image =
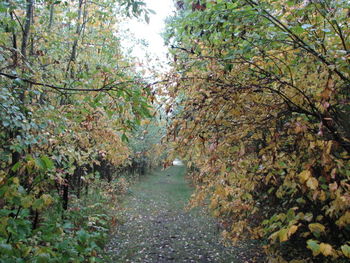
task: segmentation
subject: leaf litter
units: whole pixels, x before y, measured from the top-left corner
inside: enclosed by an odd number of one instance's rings
[[[234,262],[263,262],[263,256],[258,252],[262,249],[253,241],[244,242],[236,246],[223,246],[219,228],[215,218],[211,217],[203,206],[189,211],[185,209],[193,190],[184,179],[185,167],[175,166],[163,171],[158,171],[148,176],[132,187],[130,193],[126,198],[119,216],[122,222],[112,235],[105,249],[111,262],[137,262],[148,263],[185,262]]]

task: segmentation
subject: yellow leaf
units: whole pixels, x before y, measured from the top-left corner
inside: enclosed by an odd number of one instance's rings
[[[304,238],[308,237],[311,233],[309,232],[304,232],[299,235]]]
[[[275,232],[273,233],[269,236],[269,240],[270,238],[273,244],[275,242],[279,232]]]
[[[321,94],[320,94],[323,99],[329,99],[332,92],[332,90],[328,87],[326,87],[322,92]]]
[[[0,234],[5,235],[7,235],[8,234],[7,229],[7,228],[9,217],[0,217],[1,224],[0,225]]]
[[[53,198],[49,195],[47,194],[43,194],[41,197],[42,200],[43,198],[44,204],[48,206],[49,205],[53,202]]]
[[[288,240],[289,239],[288,236],[288,231],[287,229],[283,229],[279,231],[278,235],[280,242],[284,242]]]
[[[218,205],[218,198],[214,198],[211,200],[210,207],[211,209],[215,209]]]
[[[0,186],[6,182],[6,174],[2,171],[0,171]]]
[[[297,231],[298,227],[299,226],[293,225],[290,227],[289,226],[288,235],[289,237],[295,233]]]
[[[312,223],[308,225],[309,228],[312,233],[316,233],[319,234],[323,232],[325,232],[325,226],[319,223]]]
[[[312,177],[308,179],[306,184],[310,189],[315,190],[316,190],[318,186],[318,182],[316,178]]]
[[[33,197],[31,196],[27,196],[21,200],[21,206],[22,204],[23,208],[27,208],[31,207],[31,206],[33,203]]]
[[[305,183],[310,177],[311,176],[311,172],[309,170],[305,170],[303,171],[298,175],[300,179],[301,183]]]
[[[346,257],[350,258],[350,246],[346,245],[343,245],[342,247],[341,245],[341,249],[345,257]]]
[[[27,247],[23,250],[22,255],[24,257],[28,256],[32,249],[32,247]]]
[[[338,188],[337,182],[333,182],[335,183],[329,184],[329,188],[331,192],[335,192]]]
[[[14,184],[18,185],[19,183],[19,178],[15,177],[12,179]]]
[[[331,245],[325,243],[321,243],[320,246],[320,251],[323,255],[328,256],[333,254],[333,250]]]
[[[343,227],[349,225],[350,225],[350,213],[348,210],[346,213],[339,218],[336,222],[336,223],[339,227]]]
[[[326,193],[323,191],[321,191],[319,196],[319,200],[321,201],[325,201],[327,198]]]

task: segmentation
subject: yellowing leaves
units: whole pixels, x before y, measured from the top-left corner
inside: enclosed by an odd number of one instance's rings
[[[330,98],[330,97],[332,93],[333,92],[331,88],[327,87],[321,92],[320,96],[324,99],[327,100]]]
[[[308,128],[304,125],[298,122],[297,122],[295,126],[295,132],[297,133],[301,133],[306,131],[307,129]]]
[[[312,252],[314,257],[320,254],[327,256],[335,255],[334,251],[331,245],[326,243],[319,243],[318,241],[310,239],[310,240],[307,241],[307,248],[309,248]]]
[[[5,183],[7,178],[6,177],[6,173],[4,171],[0,171],[0,186],[4,184]]]
[[[7,229],[6,228],[8,224],[8,220],[11,218],[7,217],[0,217],[1,222],[0,227],[0,234],[4,235],[5,237],[7,233]]]
[[[350,258],[350,246],[348,245],[342,245],[341,248],[341,250],[345,257]]]
[[[288,229],[283,229],[278,232],[278,237],[280,242],[284,242],[288,240],[289,239],[288,234]]]
[[[273,242],[275,242],[278,237],[279,241],[279,242],[283,242],[288,241],[291,236],[298,230],[298,226],[296,225],[292,225],[290,226],[282,229],[274,233],[269,237],[272,241]]]
[[[350,211],[346,211],[346,213],[339,218],[336,223],[338,226],[342,228],[346,226],[350,225]]]
[[[325,233],[325,226],[319,223],[312,223],[308,225],[309,228],[311,232],[317,236],[318,237],[321,235],[319,234]]]
[[[19,178],[18,177],[14,177],[12,180],[12,181],[15,185],[19,185]]]
[[[231,190],[230,187],[218,186],[216,189],[215,194],[222,198],[224,198],[228,196],[231,192],[232,188]]]
[[[141,125],[148,125],[152,122],[148,119],[145,119],[141,121]]]
[[[46,194],[43,194],[41,197],[41,198],[44,202],[45,205],[48,206],[53,203],[53,199],[50,195]]]
[[[303,171],[298,175],[300,179],[301,183],[305,183],[311,176],[311,172],[309,170],[305,170]]]
[[[21,205],[24,207],[22,208],[28,208],[32,206],[34,199],[32,196],[28,196],[24,197],[21,201]]]
[[[214,150],[219,158],[209,164],[208,150],[200,152],[195,157],[188,155],[194,165],[202,175],[201,180],[208,193],[216,195],[217,214],[249,222],[252,216],[244,216],[241,208],[247,204],[255,207],[254,202],[259,203],[258,209],[279,210],[271,216],[262,213],[260,225],[270,237],[271,242],[288,242],[293,234],[299,239],[305,241],[313,236],[314,240],[308,241],[308,246],[316,257],[339,255],[340,251],[337,231],[348,231],[350,194],[349,179],[350,162],[344,144],[349,142],[348,122],[349,109],[344,109],[348,101],[348,95],[344,95],[345,100],[341,102],[339,92],[346,84],[311,54],[301,53],[294,46],[281,43],[277,48],[261,47],[264,52],[264,56],[246,50],[251,56],[249,65],[238,61],[222,74],[221,54],[229,55],[229,60],[236,60],[231,54],[236,52],[226,50],[228,33],[220,46],[220,36],[214,44],[202,38],[196,41],[203,43],[202,47],[211,59],[199,56],[187,56],[182,67],[190,62],[211,65],[201,68],[193,67],[190,76],[186,73],[176,80],[178,94],[188,96],[181,103],[186,110],[182,119],[187,121],[189,126],[195,123],[196,117],[201,116],[201,122],[188,128],[182,129],[182,135],[205,134],[204,144],[208,145],[214,141],[218,142]],[[320,22],[328,23],[315,6],[300,4],[300,7],[307,9],[310,29],[293,27],[291,31],[312,43],[314,39],[309,37],[309,30],[313,29],[315,33],[324,35],[321,27]],[[334,33],[325,35],[325,44],[331,50],[338,49],[341,43],[336,43]],[[295,13],[298,8],[289,1],[293,8],[288,8],[291,15],[285,22],[299,23],[300,14]],[[266,5],[277,13],[282,13],[280,1],[265,1]],[[214,185],[224,186],[226,182],[234,189],[232,194],[227,195],[221,188],[218,192]],[[270,73],[278,79],[266,78],[263,86],[259,73],[260,69]],[[191,99],[199,97],[200,90],[209,90],[204,101]],[[255,22],[250,31],[264,39],[257,27]],[[186,150],[192,151],[194,140],[189,139]],[[252,198],[244,198],[243,194],[236,193],[237,189],[250,194]],[[239,47],[243,43],[235,38],[229,39]],[[299,213],[287,213],[297,204]],[[234,209],[220,209],[230,203]],[[334,13],[348,11],[337,7]],[[218,16],[215,10],[208,10],[214,16]],[[187,44],[191,43],[192,36],[188,35]],[[344,234],[342,244],[348,241]],[[341,121],[337,115],[345,115]],[[252,44],[257,39],[251,37]],[[178,146],[183,151],[184,144]],[[230,180],[224,177],[230,174]],[[329,240],[329,244],[321,241]],[[337,71],[342,69],[337,65]]]
[[[325,256],[329,256],[333,254],[333,250],[331,245],[325,243],[321,243],[320,246],[320,252]]]
[[[331,192],[335,192],[338,188],[338,186],[337,182],[336,182],[329,184],[329,188]]]
[[[318,180],[315,178],[314,177],[310,177],[307,181],[306,184],[310,189],[315,190],[318,188]]]
[[[317,189],[319,184],[317,179],[313,177],[310,170],[303,170],[298,176],[301,183],[306,183],[307,187],[313,190],[315,190]]]
[[[326,195],[325,191],[321,191],[320,190],[319,195],[318,197],[320,201],[325,201],[327,199],[327,195]]]
[[[288,235],[291,236],[292,235],[297,231],[298,227],[299,226],[293,225],[290,227],[289,226]]]

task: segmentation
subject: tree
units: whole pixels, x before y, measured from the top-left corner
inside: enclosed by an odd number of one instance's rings
[[[168,36],[174,58],[173,82],[169,86],[169,95],[175,98],[181,97],[182,112],[174,117],[173,127],[169,134],[174,140],[176,151],[200,171],[192,176],[198,185],[197,202],[202,201],[208,193],[214,214],[221,217],[232,226],[223,234],[234,241],[246,235],[247,230],[255,237],[264,236],[270,240],[270,249],[288,259],[298,254],[307,255],[307,248],[315,257],[321,255],[325,258],[347,257],[349,234],[347,226],[349,207],[343,200],[347,199],[349,178],[346,172],[349,166],[348,99],[349,76],[348,65],[348,3],[344,1],[245,1],[207,1],[205,10],[188,10],[181,10],[169,25]],[[287,244],[303,252],[294,254],[287,250],[275,250]]]
[[[113,172],[114,168],[127,165],[131,153],[127,140],[127,134],[138,127],[142,119],[150,117],[150,85],[136,72],[133,61],[122,53],[118,35],[118,24],[127,14],[137,16],[146,15],[150,12],[141,1],[39,1],[28,0],[24,1],[1,1],[0,6],[0,59],[1,63],[0,74],[1,89],[0,94],[1,109],[0,114],[0,201],[0,261],[13,262],[73,262],[99,261],[95,256],[100,251],[108,230],[109,216],[98,210],[98,204],[77,206],[79,199],[88,194],[89,185],[103,185],[103,179],[111,181],[101,196],[101,202],[108,196],[115,195],[118,182]],[[97,188],[95,194],[102,190]],[[81,208],[82,212],[76,213]]]

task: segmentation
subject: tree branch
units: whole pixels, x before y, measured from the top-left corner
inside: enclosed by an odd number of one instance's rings
[[[10,79],[18,79],[25,82],[33,85],[46,87],[59,91],[77,91],[86,92],[97,91],[95,92],[104,91],[115,90],[117,85],[121,85],[131,83],[135,83],[135,81],[129,81],[114,83],[110,83],[105,85],[100,88],[91,89],[85,88],[71,88],[61,87],[49,84],[37,82],[33,80],[28,79],[19,77],[18,76],[12,75],[6,73],[0,72],[0,75],[6,77]]]
[[[265,13],[264,17],[271,22],[277,27],[281,30],[289,34],[289,37],[294,41],[303,49],[320,60],[323,63],[328,66],[330,66],[334,64],[330,62],[323,56],[323,55],[319,53],[303,40],[296,34],[292,31],[282,22],[265,9],[264,9],[257,3],[251,0],[246,0],[246,2],[255,8],[261,8],[263,13]],[[348,78],[341,72],[339,70],[335,68],[333,71],[344,81],[349,82],[349,78]]]

